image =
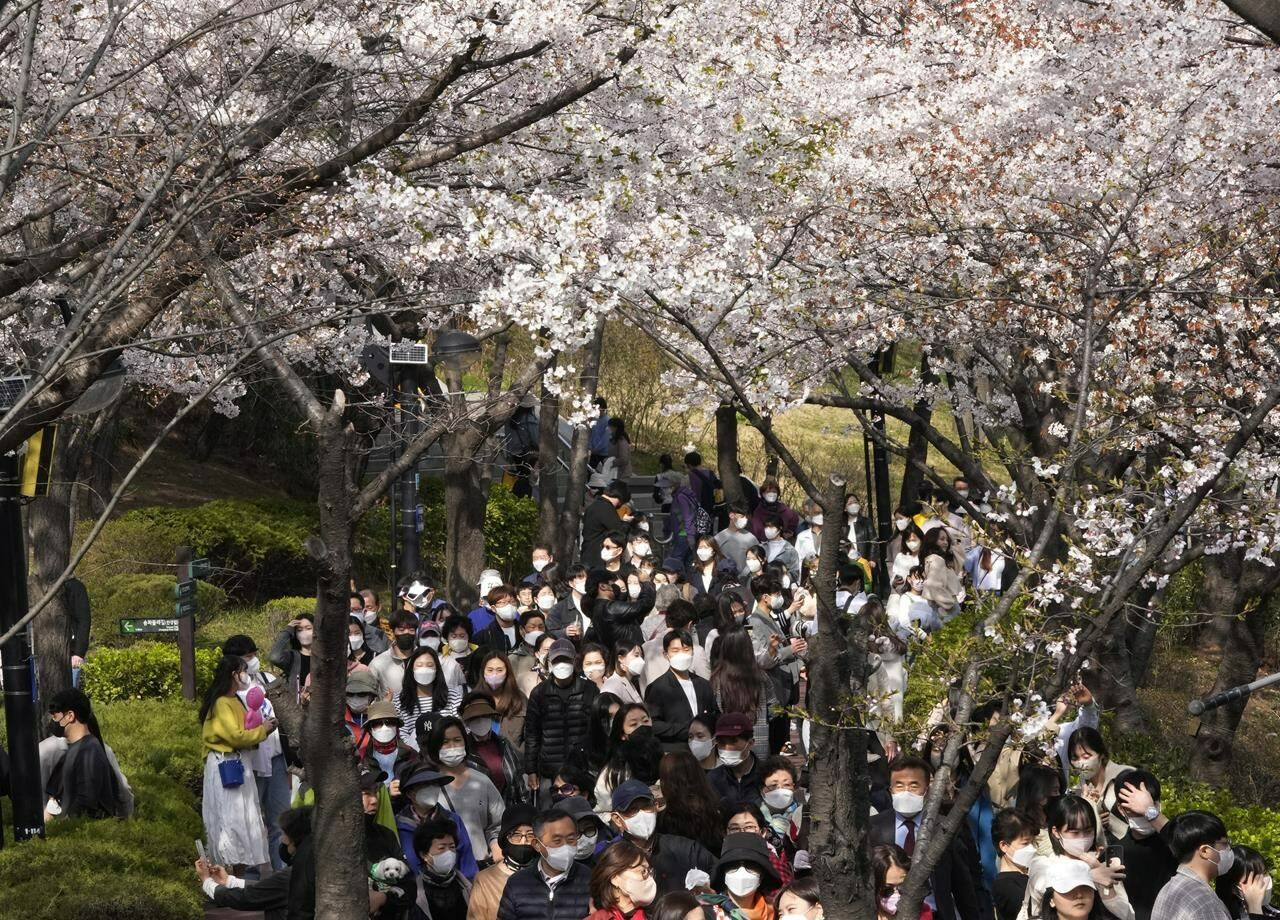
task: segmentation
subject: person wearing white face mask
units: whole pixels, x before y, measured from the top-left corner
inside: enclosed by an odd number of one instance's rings
[[[1109,788],[1116,800],[1107,818],[1108,838],[1121,846],[1123,852],[1122,861],[1128,873],[1126,885],[1130,900],[1140,920],[1147,918],[1160,891],[1178,869],[1167,836],[1168,819],[1160,805],[1161,787],[1157,776],[1145,770],[1134,769],[1120,773]]]
[[[733,582],[716,539],[708,534],[697,537],[694,553],[694,558],[685,571],[685,581],[692,586],[697,596],[709,596],[714,599],[718,597],[725,586]]]
[[[1121,774],[1132,770],[1132,766],[1116,763],[1110,759],[1108,747],[1100,732],[1092,726],[1084,725],[1071,732],[1067,740],[1066,749],[1072,773],[1079,781],[1078,793],[1095,804],[1098,809],[1100,817],[1109,816],[1116,806],[1116,790],[1113,783]],[[1125,820],[1118,818],[1109,822],[1110,829],[1117,838],[1123,835],[1127,827]]]
[[[603,575],[590,575],[585,565],[575,565],[570,567],[566,574],[569,589],[546,615],[546,630],[557,639],[582,639],[592,627],[592,607],[597,588],[597,583]]]
[[[1152,908],[1151,920],[1232,920],[1230,913],[1215,893],[1213,886],[1218,878],[1229,875],[1235,862],[1235,853],[1230,844],[1226,828],[1221,819],[1214,814],[1202,811],[1187,811],[1174,818],[1166,832],[1173,854],[1179,865],[1177,871],[1161,890]]]
[[[518,622],[521,611],[516,599],[515,592],[505,586],[501,586],[490,593],[491,606],[495,619],[488,627],[472,634],[470,644],[476,647],[481,647],[508,653],[513,651],[519,646],[520,638],[518,627]]]
[[[392,702],[379,699],[370,705],[366,713],[365,727],[369,740],[363,759],[368,769],[386,774],[386,785],[395,805],[401,803],[399,773],[406,763],[415,762],[420,758],[417,752],[400,741],[400,728],[404,724]]]
[[[305,612],[289,622],[278,632],[268,655],[269,661],[283,672],[290,685],[299,694],[310,673],[311,657],[311,648],[314,641],[314,614]]]
[[[848,495],[845,508],[847,528],[846,539],[856,551],[858,557],[866,559],[875,567],[874,536],[872,523],[864,512],[861,500],[855,495]]]
[[[645,657],[643,647],[629,638],[616,641],[614,649],[615,663],[614,669],[601,686],[601,691],[614,694],[623,703],[644,703],[639,687],[639,679],[645,668]]]
[[[761,812],[768,825],[771,838],[776,842],[781,842],[781,847],[789,862],[793,862],[797,852],[807,850],[807,823],[802,802],[803,794],[799,786],[799,777],[792,763],[787,758],[775,757],[764,762],[762,769],[763,782]]]
[[[872,846],[895,845],[900,847],[910,856],[914,854],[918,830],[932,775],[932,769],[927,762],[917,757],[900,756],[888,765],[892,807],[871,817],[868,840]],[[965,821],[952,844],[943,853],[931,877],[931,892],[924,900],[939,920],[966,920],[984,915],[979,887],[982,876],[968,856],[975,847]]]
[[[508,805],[522,803],[527,797],[527,790],[523,779],[521,753],[500,730],[502,723],[492,695],[487,689],[472,691],[464,700],[460,709],[460,716],[466,728],[469,756],[468,763],[486,774]],[[488,663],[497,663],[497,659]]]
[[[618,512],[620,507],[629,503],[631,496],[629,487],[624,481],[616,480],[603,488],[599,496],[584,509],[581,522],[582,540],[580,561],[588,567],[599,567],[602,560],[601,553],[606,535],[613,534],[621,536],[616,547],[622,547],[625,543],[626,526]]]
[[[794,581],[800,578],[800,558],[795,547],[784,537],[787,532],[777,516],[770,516],[765,519],[762,544],[767,562],[782,565]]]
[[[895,585],[897,590],[905,590],[907,578],[910,572],[920,565],[920,554],[922,550],[924,535],[914,527],[902,535],[901,550],[894,555],[890,570],[890,583]]]
[[[416,735],[416,725],[420,716],[429,713],[456,714],[462,697],[461,688],[449,688],[441,673],[440,657],[430,648],[421,648],[410,657],[405,670],[405,678],[400,693],[395,699],[397,711],[403,722],[400,734],[403,742],[415,750],[420,750],[420,740]]]
[[[732,561],[739,574],[746,576],[746,552],[750,547],[759,545],[759,540],[750,529],[751,522],[745,505],[741,503],[735,503],[730,506],[728,526],[715,535],[715,540],[725,557]]]
[[[551,678],[537,685],[530,696],[526,713],[524,763],[525,778],[529,789],[538,793],[540,802],[549,796],[550,782],[575,748],[587,738],[592,704],[600,691],[595,684],[578,675],[575,668],[577,652],[572,642],[559,638],[550,647],[547,657]]]
[[[442,645],[440,651],[441,660],[458,665],[464,672],[469,663],[467,659],[477,646],[472,642],[472,623],[467,617],[460,614],[452,614],[442,623]],[[498,622],[495,616],[494,624]]]
[[[778,579],[766,574],[752,579],[751,589],[756,601],[748,617],[750,635],[759,665],[771,674],[779,704],[790,707],[799,701],[799,690],[802,667],[808,659],[808,643],[802,636],[804,630],[796,597],[788,606],[788,595]]]
[[[694,642],[688,631],[671,630],[662,639],[663,653],[669,664],[669,670],[650,683],[645,690],[644,699],[654,723],[654,733],[662,743],[664,751],[675,751],[686,747],[689,725],[694,718],[706,720],[715,718],[718,713],[710,681],[692,672],[694,657]]]
[[[682,836],[657,832],[657,811],[654,794],[646,783],[636,779],[628,779],[613,790],[610,801],[612,812],[610,818],[611,824],[623,839],[635,845],[646,855],[655,880],[658,895],[684,888],[685,875],[693,868],[709,873],[714,863],[714,856],[701,844]]]
[[[778,521],[782,530],[792,533],[799,532],[800,518],[796,511],[781,500],[779,483],[776,479],[768,478],[761,484],[760,499],[751,517],[751,531],[762,542],[766,541],[765,528],[768,519],[773,518]]]
[[[781,882],[772,863],[763,837],[750,833],[730,833],[725,837],[720,856],[711,875],[711,883],[715,894],[702,896],[699,900],[727,915],[756,917],[766,915],[768,908],[764,893],[778,888]]]
[[[538,814],[533,823],[534,845],[538,858],[535,864],[516,872],[508,879],[499,904],[497,916],[503,920],[567,920],[586,917],[590,911],[590,870],[575,859],[580,836],[574,817],[558,807]]]
[[[1135,920],[1136,915],[1123,884],[1127,871],[1118,859],[1103,861],[1104,849],[1097,843],[1098,819],[1093,805],[1079,795],[1067,794],[1052,802],[1046,811],[1047,833],[1053,856],[1036,856],[1029,867],[1026,904],[1020,916],[1038,919],[1046,888],[1057,864],[1067,858],[1084,864],[1097,890],[1098,898],[1108,914],[1120,920]]]
[[[414,904],[408,920],[439,920],[465,916],[471,890],[471,881],[458,871],[458,833],[452,822],[446,819],[434,819],[423,823],[414,832],[413,843],[422,871],[417,877]]]
[[[715,739],[719,754],[720,765],[708,773],[708,781],[726,807],[747,804],[758,805],[762,799],[763,776],[759,760],[753,753],[755,718],[744,713],[728,712],[716,719]]]
[[[991,889],[997,920],[1016,920],[1025,898],[1030,864],[1037,854],[1034,842],[1039,833],[1039,826],[1032,818],[1014,809],[1004,809],[994,816],[991,828],[992,839],[998,854],[998,871]]]
[[[1280,916],[1280,909],[1272,906],[1273,882],[1268,864],[1260,852],[1250,847],[1237,844],[1232,846],[1234,858],[1231,869],[1218,876],[1215,886],[1218,896],[1234,920],[1266,919]]]
[[[891,536],[886,546],[885,560],[890,572],[893,571],[896,557],[905,551],[906,540],[909,534],[915,528],[918,537],[924,536],[916,528],[912,513],[907,507],[900,506],[894,509],[892,517]]]
[[[502,857],[499,837],[505,802],[490,777],[470,763],[471,751],[468,733],[462,720],[452,715],[435,719],[425,741],[424,752],[430,762],[436,764],[440,773],[451,778],[451,782],[441,788],[442,803],[461,818],[475,852],[483,853],[487,850],[490,860],[499,861]]]
[[[550,583],[558,577],[558,567],[556,563],[553,549],[549,544],[539,543],[534,545],[531,555],[531,563],[532,571],[522,579],[522,583],[536,587],[542,585]]]
[[[628,920],[639,911],[643,915],[657,897],[657,884],[644,851],[629,841],[620,841],[601,853],[592,875],[591,887],[592,899],[597,908],[585,920]]]
[[[396,824],[406,862],[416,874],[422,869],[413,835],[420,825],[435,820],[447,820],[456,828],[457,870],[468,879],[473,879],[479,870],[473,846],[461,817],[446,806],[442,790],[452,779],[428,766],[407,765],[401,770],[400,783],[405,805],[396,812]],[[482,857],[488,850],[481,850]]]

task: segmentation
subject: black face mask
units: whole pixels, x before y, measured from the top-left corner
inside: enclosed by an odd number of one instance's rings
[[[55,720],[51,719],[49,723],[49,733],[51,736],[61,738],[65,737],[65,726],[59,723]]]
[[[532,844],[514,844],[504,840],[501,844],[504,856],[511,864],[522,868],[531,865],[537,858],[537,853]]]
[[[395,636],[395,641],[398,648],[402,651],[407,652],[411,651],[416,647],[417,641],[415,636],[411,634],[403,635],[404,634]]]
[[[283,841],[279,845],[278,851],[281,861],[287,866],[292,864],[294,855]]]

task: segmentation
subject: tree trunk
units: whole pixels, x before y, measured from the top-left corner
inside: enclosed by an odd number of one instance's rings
[[[718,473],[722,483],[726,506],[745,501],[740,476],[738,426],[737,410],[731,403],[725,403],[718,407],[715,416]]]
[[[931,421],[931,403],[921,399],[913,408],[914,413],[922,420],[924,424],[912,424],[909,432],[904,473],[900,495],[900,505],[908,507],[917,499],[924,480],[924,475],[918,464],[923,464],[927,461],[928,445],[925,428]],[[929,369],[928,356],[923,356],[921,360],[921,379],[923,383],[932,383],[935,379]]]
[[[339,418],[328,417],[319,436],[319,545],[312,547],[319,566],[315,635],[311,664],[311,693],[303,721],[302,747],[307,779],[315,789],[316,803],[313,819],[313,843],[316,866],[316,920],[368,920],[368,889],[362,809],[358,790],[356,761],[343,722],[347,668],[351,552],[354,530],[352,517],[353,483],[351,478],[353,433]]]
[[[115,469],[121,416],[124,403],[124,390],[121,396],[95,417],[89,430],[88,439],[80,461],[75,503],[72,525],[73,533],[76,517],[95,518],[102,513],[114,489]]]
[[[1132,685],[1136,688],[1145,686],[1153,656],[1158,627],[1161,615],[1162,589],[1153,598],[1148,608],[1140,613],[1132,627],[1129,641],[1131,674]]]
[[[560,523],[555,555],[561,571],[565,571],[570,561],[577,559],[580,529],[588,472],[590,427],[578,424],[573,433],[569,473],[560,516]],[[596,394],[604,331],[602,321],[584,353],[580,382],[584,402],[589,403]]]
[[[546,376],[541,384],[541,400],[539,412],[538,491],[539,517],[539,541],[553,547],[556,545],[559,525],[558,514],[558,480],[560,468],[559,409],[559,398],[548,388]]]
[[[446,522],[446,539],[444,567],[446,596],[464,609],[475,602],[480,572],[484,570],[486,549],[484,526],[488,492],[483,474],[482,464],[476,455],[483,444],[480,433],[471,428],[449,436],[445,440],[444,494]]]
[[[1142,710],[1137,699],[1131,656],[1130,638],[1134,631],[1134,621],[1145,618],[1144,613],[1154,593],[1153,588],[1142,588],[1134,598],[1133,608],[1142,608],[1129,615],[1114,617],[1096,647],[1099,680],[1098,693],[1102,708],[1115,711],[1116,727],[1123,731],[1145,732],[1147,728]]]
[[[808,667],[808,706],[812,717],[809,783],[810,853],[822,893],[824,913],[833,920],[871,920],[878,915],[868,848],[869,813],[868,734],[859,721],[851,722],[850,693],[854,699],[865,697],[867,645],[866,618],[856,618],[847,631],[835,608],[836,571],[838,566],[839,541],[827,540],[821,546],[816,585],[819,625]],[[826,519],[844,528],[844,482],[834,478],[823,501]]]

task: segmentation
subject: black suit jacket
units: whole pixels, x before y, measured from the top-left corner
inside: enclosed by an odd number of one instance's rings
[[[962,842],[958,835],[945,852],[931,875],[930,884],[937,908],[935,915],[939,920],[987,920],[976,887],[982,883],[966,869],[962,851]],[[870,842],[872,846],[895,843],[897,815],[889,809],[870,818]],[[963,824],[960,833],[967,835],[968,831]]]
[[[602,567],[603,563],[600,554],[606,533],[626,534],[626,526],[621,520],[615,507],[605,498],[601,497],[594,500],[583,512],[581,529],[582,533],[581,560],[589,570]]]
[[[663,744],[664,750],[686,749],[689,725],[696,715],[704,720],[719,715],[710,682],[698,675],[690,675],[698,705],[697,713],[690,711],[689,702],[674,673],[669,670],[648,685],[643,696],[653,721],[654,733]]]

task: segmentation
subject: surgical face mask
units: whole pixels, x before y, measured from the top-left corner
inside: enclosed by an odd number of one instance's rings
[[[779,537],[779,529],[776,527],[767,527],[763,529],[766,539],[771,541]]]
[[[1071,837],[1063,836],[1059,838],[1060,843],[1064,851],[1072,855],[1079,856],[1093,849],[1095,844],[1095,838],[1086,835],[1081,837]]]
[[[433,684],[436,677],[437,672],[435,668],[414,668],[414,678],[417,683],[422,686],[429,686]]]
[[[714,741],[711,739],[689,739],[688,744],[691,754],[700,762],[709,757],[714,750]]]
[[[518,607],[514,604],[508,603],[495,608],[495,615],[505,622],[509,623],[515,620],[519,614]]]
[[[670,665],[673,670],[681,672],[686,672],[690,669],[693,659],[692,653],[685,652],[683,653],[677,653],[671,656],[669,660]]]
[[[780,595],[775,595],[770,598],[770,606],[772,610],[781,610],[785,605],[785,598]]]
[[[299,644],[304,647],[308,647],[312,644],[314,637],[314,633],[312,629],[299,629],[296,634]]]
[[[649,532],[650,528],[650,525],[648,521],[642,521],[637,525],[639,529],[645,532]]]
[[[824,517],[821,513],[811,516],[810,520],[811,526],[820,527],[824,524]]]
[[[637,884],[629,884],[620,887],[637,907],[643,908],[651,904],[657,895],[657,880],[652,875]]]
[[[956,490],[956,494],[962,499],[968,499],[970,492],[968,488]]]
[[[629,583],[627,589],[629,597],[634,600],[640,596],[641,591],[641,587],[639,583]]]
[[[479,738],[486,738],[492,733],[492,721],[487,717],[481,717],[465,721],[466,730],[474,737]]]
[[[564,661],[559,661],[552,665],[551,672],[554,677],[560,680],[566,680],[573,676],[574,672],[574,664]]]
[[[912,578],[909,583],[910,587],[913,592],[918,593],[923,589],[924,584],[922,579],[916,578]]]
[[[449,876],[454,870],[457,862],[457,851],[449,850],[429,857],[427,861],[428,868],[430,873],[439,877]]]
[[[738,530],[745,530],[747,527],[749,522],[746,517],[737,516],[732,519],[734,528]]]
[[[536,600],[536,606],[545,613],[549,611],[556,605],[556,600],[554,596],[547,595],[543,594],[538,596]]]
[[[712,559],[714,555],[714,551],[710,547],[702,546],[697,549],[696,553],[699,560],[706,562]]]
[[[470,644],[468,639],[463,637],[449,639],[449,648],[455,653],[462,653],[468,650]]]
[[[924,797],[917,793],[906,791],[901,791],[892,794],[892,806],[895,812],[902,816],[912,817],[919,814],[924,808]]]
[[[1100,767],[1100,756],[1095,754],[1072,762],[1072,766],[1080,777],[1086,780],[1092,780],[1097,773]]]
[[[1226,874],[1231,871],[1235,861],[1235,855],[1233,849],[1228,845],[1227,849],[1217,850],[1216,875],[1221,876]]]
[[[363,635],[349,635],[349,646],[352,651],[359,651],[364,646],[365,642]]]
[[[602,664],[594,664],[584,667],[584,676],[593,680],[603,675],[606,667]]]
[[[370,697],[363,695],[349,695],[347,698],[347,707],[354,713],[362,713],[366,711],[370,705],[372,701]]]
[[[1155,829],[1150,821],[1144,815],[1127,817],[1126,822],[1132,836],[1141,838],[1148,837],[1155,832]]]
[[[576,856],[576,845],[567,844],[562,846],[548,849],[545,856],[546,861],[557,874],[568,870]]]
[[[608,562],[615,560],[621,555],[621,548],[610,548],[606,547],[602,549],[600,554],[603,561]]]
[[[776,503],[778,500],[779,494],[776,492],[765,492],[762,497],[765,502],[769,504]]]
[[[762,564],[758,559],[752,558],[748,558],[746,561],[746,566],[749,571],[754,574],[758,574],[762,568]]]
[[[790,806],[794,800],[794,790],[783,788],[766,791],[763,795],[763,799],[766,805],[772,810],[779,811],[784,810]]]
[[[382,744],[388,744],[397,737],[397,729],[392,725],[378,725],[371,730],[371,734],[374,740]]]
[[[919,550],[921,544],[918,539],[911,539],[906,542],[907,547],[913,554]]]
[[[855,502],[851,502],[846,505],[846,512],[851,516],[856,516],[860,513],[861,507],[859,503]]]
[[[759,887],[761,876],[760,872],[744,867],[740,867],[725,872],[725,884],[731,894],[738,897],[745,897],[755,892]]]
[[[584,859],[591,856],[594,852],[596,844],[598,840],[598,833],[593,832],[591,833],[581,833],[575,855],[576,859]]]
[[[902,532],[907,530],[910,525],[910,519],[906,518],[897,518],[895,521],[895,525],[898,531]]]
[[[378,614],[376,610],[365,610],[362,615],[364,622],[371,625],[377,622]]]
[[[538,642],[545,634],[545,632],[541,630],[533,630],[525,633],[525,642],[531,647],[536,647]]]
[[[572,589],[580,594],[585,594],[586,584],[586,578],[580,578],[571,583]]]
[[[652,836],[656,827],[656,811],[642,810],[631,816],[624,818],[624,825],[628,834],[636,838],[646,840]]]
[[[417,788],[412,793],[412,798],[415,804],[419,806],[422,810],[429,810],[435,807],[439,800],[440,794],[440,786],[431,785]]]
[[[549,560],[545,559],[534,558],[532,561],[532,566],[536,572],[541,573],[549,563]]]
[[[645,662],[642,656],[637,655],[630,658],[627,663],[627,671],[633,676],[639,676],[643,671],[645,666]]]
[[[847,559],[852,562],[856,562],[860,558],[860,554],[856,548],[850,549],[847,553]]]
[[[256,674],[260,673],[260,660],[255,656],[250,658],[246,659],[246,669],[249,674]]]
[[[1021,868],[1025,869],[1029,867],[1030,863],[1036,855],[1036,847],[1032,844],[1027,844],[1009,853],[1008,857],[1010,861]]]
[[[896,890],[889,895],[880,899],[879,903],[885,914],[895,915],[900,901],[900,893]]]
[[[782,577],[780,582],[784,590],[785,589],[790,589],[792,586],[792,581],[789,575],[785,574]]]
[[[455,766],[461,763],[465,760],[466,754],[465,747],[453,747],[451,748],[442,748],[439,753],[439,760],[441,764],[448,766]]]
[[[491,688],[496,690],[504,684],[506,677],[505,673],[501,674],[485,674],[484,677],[485,683]]]
[[[646,541],[633,544],[633,555],[640,557],[647,557],[650,553],[650,544]]]
[[[745,750],[732,750],[722,749],[719,753],[719,759],[721,763],[727,766],[733,767],[741,764],[745,757]]]

